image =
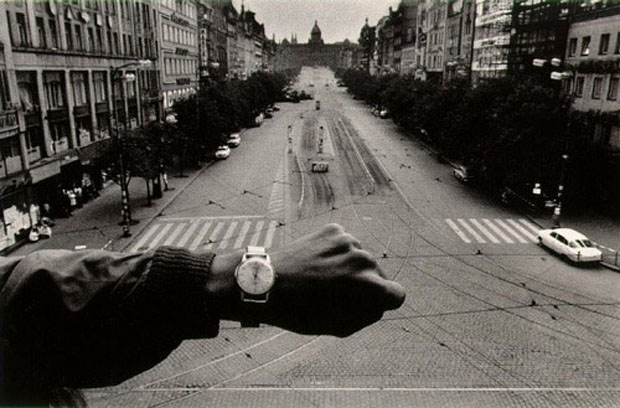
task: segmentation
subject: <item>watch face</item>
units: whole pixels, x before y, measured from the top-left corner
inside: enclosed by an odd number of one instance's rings
[[[270,264],[263,259],[259,258],[252,258],[242,263],[238,268],[236,272],[236,277],[237,283],[242,290],[247,293],[253,295],[261,295],[267,293],[273,285],[275,280],[275,274],[273,269]]]

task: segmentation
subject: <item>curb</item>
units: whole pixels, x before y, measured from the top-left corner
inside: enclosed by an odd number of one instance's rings
[[[611,270],[618,272],[620,272],[620,266],[618,266],[604,262],[602,262],[601,260],[600,265]]]
[[[174,193],[161,207],[156,214],[152,217],[146,222],[142,224],[140,228],[136,229],[134,233],[132,233],[133,236],[137,236],[142,234],[146,228],[150,226],[156,218],[158,218],[167,207],[190,185],[212,165],[216,160],[212,160],[208,162],[199,170],[192,176],[190,177],[185,185],[179,188],[175,189]],[[129,246],[133,243],[133,239],[128,240],[120,246],[120,251],[126,251]]]

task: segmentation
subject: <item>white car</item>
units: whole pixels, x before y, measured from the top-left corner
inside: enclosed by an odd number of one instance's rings
[[[602,252],[584,235],[572,229],[566,228],[557,228],[555,229],[543,229],[538,232],[538,240],[539,244],[547,247],[571,261],[576,262],[597,262],[602,260]]]
[[[215,153],[215,157],[218,159],[227,159],[230,155],[231,151],[230,149],[227,145],[223,145],[218,147]]]
[[[231,147],[237,147],[240,145],[241,141],[240,135],[238,133],[234,133],[230,135],[227,141],[227,145]]]

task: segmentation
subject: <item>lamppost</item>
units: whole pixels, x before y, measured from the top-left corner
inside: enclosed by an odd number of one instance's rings
[[[112,91],[112,99],[114,123],[114,135],[115,141],[120,148],[118,161],[119,167],[122,205],[122,215],[123,237],[130,237],[131,212],[129,200],[128,185],[124,166],[122,146],[120,142],[118,113],[116,104],[115,83],[117,79],[121,82],[121,97],[123,97],[123,93],[122,80],[130,82],[136,79],[135,74],[130,74],[119,75],[123,69],[134,66],[137,68],[151,66],[151,60],[139,60],[129,62],[118,67],[111,67]],[[125,120],[123,126],[126,131],[127,114],[125,114]]]

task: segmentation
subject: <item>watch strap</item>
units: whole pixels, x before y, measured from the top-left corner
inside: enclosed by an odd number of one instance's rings
[[[261,317],[265,308],[267,299],[267,295],[263,296],[254,296],[242,293],[241,306],[241,320],[240,318],[241,327],[251,327],[255,328],[260,327]]]

